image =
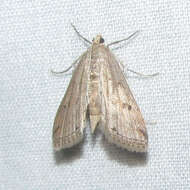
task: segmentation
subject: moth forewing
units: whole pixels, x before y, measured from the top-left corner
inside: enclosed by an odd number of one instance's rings
[[[93,68],[90,73],[93,73],[93,80],[91,80],[91,84],[94,88],[94,93],[90,95],[90,99],[93,99],[94,104],[93,110],[98,109],[101,117],[100,121],[100,125],[105,125],[103,127],[106,138],[111,142],[119,146],[127,149],[131,151],[142,152],[146,152],[148,142],[146,129],[144,120],[141,113],[139,108],[130,90],[123,73],[117,61],[114,56],[108,48],[103,45],[101,46],[94,46],[92,55],[93,59],[92,62],[94,70]]]
[[[109,49],[109,48],[104,45],[104,40],[99,34],[93,41],[92,45],[82,57],[75,70],[66,93],[59,108],[54,122],[53,135],[54,148],[57,150],[73,146],[82,140],[83,134],[83,130],[85,127],[86,112],[89,108],[88,114],[89,113],[91,127],[92,133],[98,124],[101,126],[108,141],[117,145],[130,151],[143,152],[147,152],[148,141],[148,137],[145,125],[145,123],[139,108],[130,90],[119,64]]]
[[[53,134],[53,141],[54,149],[56,150],[60,150],[62,149],[71,147],[76,144],[80,142],[83,138],[83,130],[85,127],[86,114],[88,102],[86,98],[87,96],[87,91],[88,83],[87,85],[89,69],[89,64],[88,62],[90,58],[88,57],[89,55],[88,50],[81,58],[79,61],[77,66],[73,73],[73,75],[68,87],[65,95],[60,105],[58,110],[54,121]]]

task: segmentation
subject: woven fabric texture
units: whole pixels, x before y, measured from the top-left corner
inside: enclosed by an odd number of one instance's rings
[[[170,1],[156,0],[139,1],[135,0],[101,1],[77,0],[2,0],[0,4],[0,129],[0,190],[76,190],[108,190],[122,190],[127,189],[138,190],[160,190],[169,189],[186,190],[190,189],[190,76],[190,1],[168,0]],[[71,77],[72,71],[58,77],[51,74],[50,69],[59,71],[67,68],[86,50],[87,46],[77,35],[69,23],[74,24],[83,36],[90,40],[97,34],[102,34],[106,44],[123,38],[140,29],[140,34],[133,39],[111,47],[114,54],[129,68],[144,74],[160,73],[158,77],[143,78],[128,72],[128,83],[140,107],[146,122],[158,122],[154,125],[147,125],[149,137],[149,147],[147,155],[130,153],[106,142],[101,132],[97,131],[95,135],[91,135],[88,122],[85,132],[85,141],[72,149],[57,153],[53,152],[51,136],[54,118],[60,102],[63,97]]]

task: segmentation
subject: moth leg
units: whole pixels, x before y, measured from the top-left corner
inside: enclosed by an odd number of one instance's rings
[[[59,72],[51,70],[51,73],[56,74],[62,74],[68,71],[74,66],[75,66],[84,54],[83,54],[78,58],[66,69],[62,71],[57,71]]]
[[[120,43],[120,42],[128,40],[133,37],[141,31],[137,31],[135,32],[128,37],[124,39],[113,42],[107,45],[107,47],[108,47],[115,44]]]
[[[158,123],[155,121],[146,121],[144,122],[148,125],[156,125]]]
[[[148,75],[143,74],[130,69],[127,69],[127,71],[134,73],[142,77],[153,77],[159,75],[159,73],[156,73]],[[122,61],[117,59],[121,68],[122,68],[123,73],[125,73],[125,69],[126,65],[124,65]]]
[[[134,73],[142,77],[153,77],[159,75],[159,73],[155,73],[153,74],[147,75],[134,71],[130,69],[127,69],[127,71]]]
[[[57,71],[51,70],[51,73],[54,74],[62,74],[70,70],[73,66],[72,64],[71,66],[66,69],[62,71]]]
[[[74,25],[71,23],[71,25],[79,37],[80,37],[85,41],[90,44],[92,44],[92,42],[91,42],[87,39],[81,35]]]

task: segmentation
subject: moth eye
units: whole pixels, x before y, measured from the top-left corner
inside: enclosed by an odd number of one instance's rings
[[[104,43],[104,40],[101,36],[100,41],[100,43]]]

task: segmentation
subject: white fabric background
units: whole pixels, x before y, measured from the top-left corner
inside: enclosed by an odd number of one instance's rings
[[[77,189],[82,190],[89,189],[93,190],[116,189],[139,189],[143,190],[152,189],[190,189],[190,110],[189,102],[190,88],[190,5],[189,1],[171,0],[167,1],[161,0],[136,1],[132,0],[111,1],[67,0],[1,0],[0,7],[0,136],[0,189],[5,190],[17,189],[22,190],[54,190]],[[85,133],[85,142],[65,152],[53,153],[51,137],[53,122],[57,109],[69,83],[71,71],[60,77],[52,76],[49,69],[61,70],[67,68],[86,48],[85,44],[79,38],[70,25],[72,21],[81,33],[90,40],[98,33],[102,34],[107,43],[126,37],[136,30],[141,30],[140,34],[133,40],[121,44],[121,48],[113,50],[119,59],[131,69],[146,74],[161,72],[158,77],[144,79],[137,77],[130,73],[128,80],[129,84],[146,120],[151,121],[157,121],[157,125],[148,125],[149,143],[149,150],[147,155],[130,153],[107,143],[102,134],[97,132],[96,137],[92,137],[88,126]]]

